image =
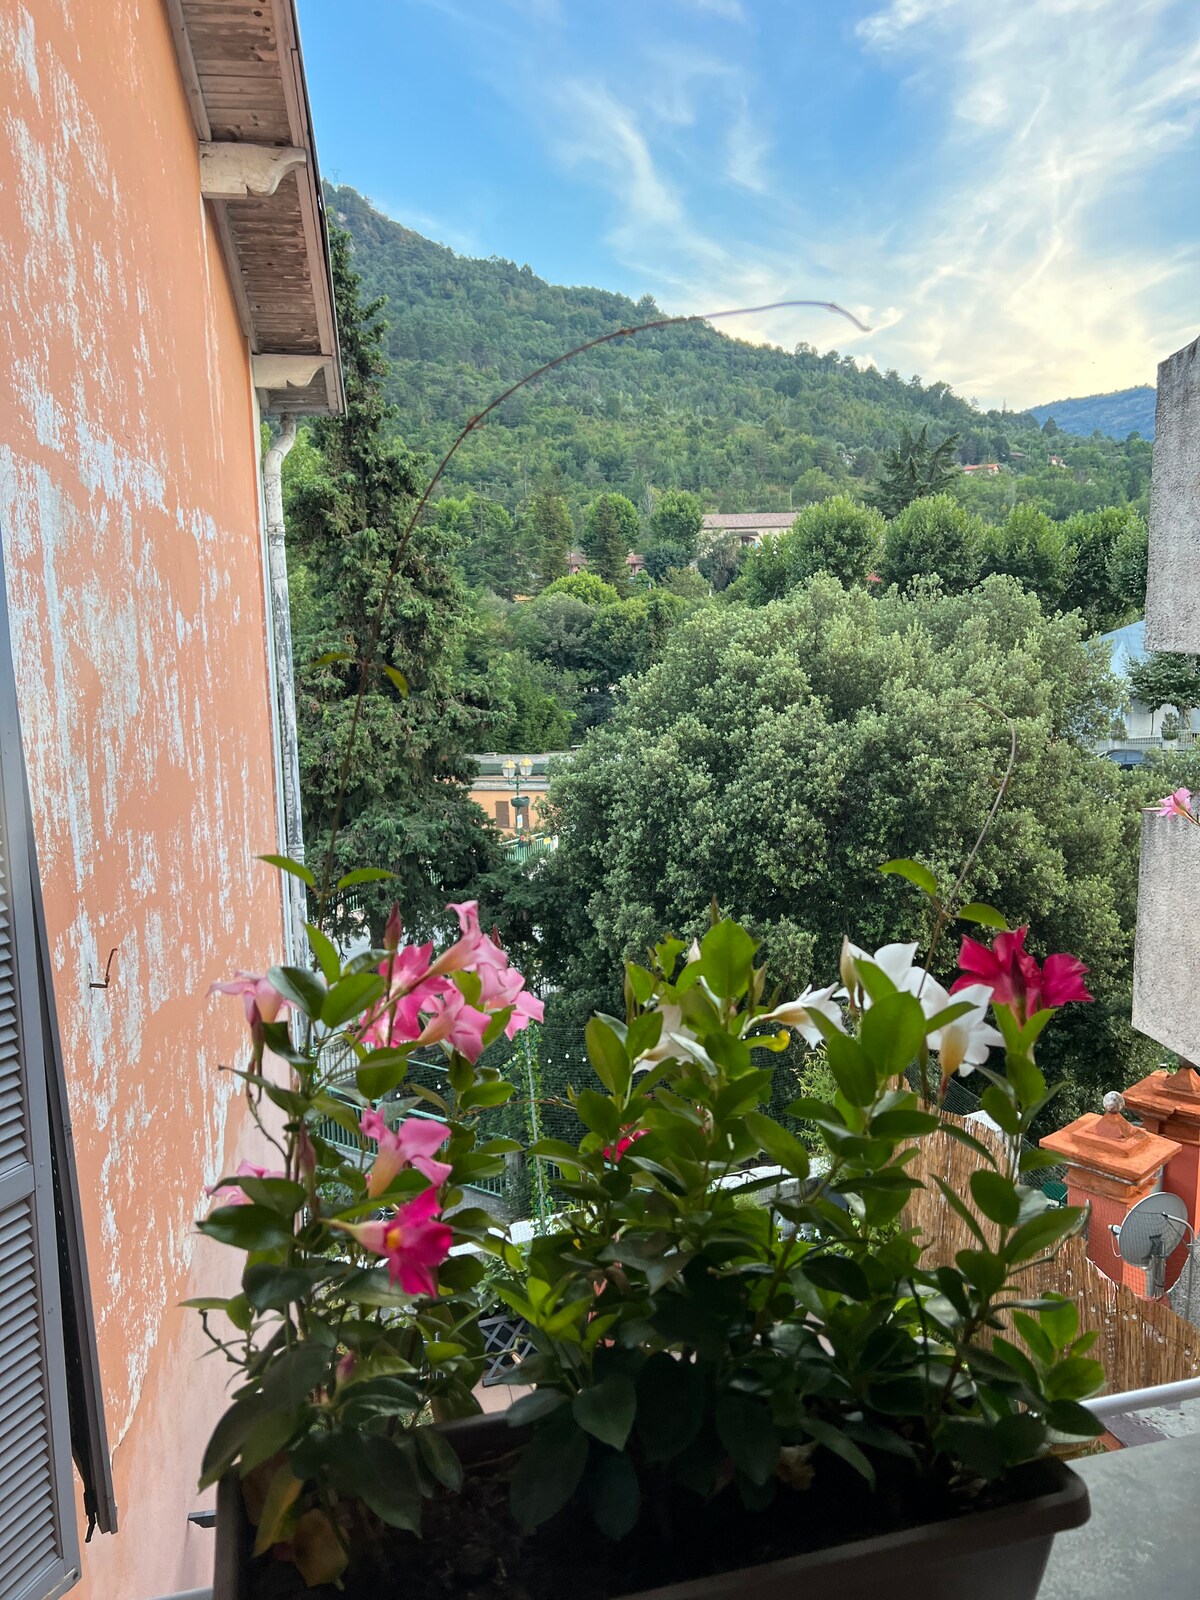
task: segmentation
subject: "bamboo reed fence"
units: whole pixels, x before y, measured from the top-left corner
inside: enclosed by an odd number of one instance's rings
[[[1070,1238],[1052,1261],[1032,1267],[1021,1278],[1030,1298],[1052,1291],[1073,1297],[1079,1309],[1081,1331],[1095,1330],[1099,1336],[1091,1353],[1104,1364],[1109,1392],[1121,1392],[1200,1376],[1200,1329],[1177,1314],[1166,1302],[1148,1302],[1106,1276],[1087,1257],[1084,1237]],[[974,1244],[963,1222],[946,1202],[932,1180],[938,1175],[957,1193],[968,1197],[970,1174],[983,1164],[981,1157],[945,1133],[935,1132],[924,1139],[907,1170],[926,1186],[913,1194],[904,1214],[905,1225],[916,1229],[926,1245],[925,1264],[936,1266],[952,1262],[957,1252]],[[973,1122],[968,1131],[1000,1153],[1003,1140]]]

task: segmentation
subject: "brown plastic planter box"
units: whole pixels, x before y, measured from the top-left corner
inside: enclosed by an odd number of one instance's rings
[[[1086,1486],[1066,1465],[1050,1457],[1017,1469],[1012,1476],[1015,1494],[1010,1504],[974,1514],[627,1596],[620,1600],[815,1600],[970,1600],[1035,1600],[1056,1533],[1083,1525],[1091,1514]],[[219,1485],[213,1600],[249,1600],[247,1569],[253,1542],[236,1475],[230,1474]],[[502,1417],[483,1417],[447,1426],[464,1461],[508,1429]],[[334,1589],[312,1591],[315,1600],[334,1595]]]

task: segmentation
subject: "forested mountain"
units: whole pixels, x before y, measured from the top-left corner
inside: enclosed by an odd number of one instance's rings
[[[514,511],[538,488],[556,482],[576,515],[602,491],[620,491],[648,515],[652,490],[685,487],[719,510],[787,510],[844,490],[860,496],[876,478],[882,454],[909,430],[928,425],[932,439],[958,435],[957,458],[964,464],[1000,462],[1002,475],[961,475],[955,492],[989,520],[1000,520],[1017,501],[1035,503],[1055,518],[1144,499],[1148,479],[1150,446],[1099,439],[1056,443],[1029,414],[977,410],[943,384],[857,367],[849,356],[752,344],[699,324],[649,333],[590,352],[511,400],[463,447],[448,477],[451,492],[470,488]],[[440,451],[465,420],[521,373],[606,330],[656,317],[656,305],[599,289],[555,286],[507,260],[464,258],[384,216],[350,187],[328,188],[329,214],[352,236],[355,265],[368,293],[387,297],[389,389],[404,440],[414,449]],[[1067,457],[1067,470],[1049,465],[1051,452]]]
[[[1062,400],[1031,408],[1031,414],[1044,424],[1051,417],[1058,429],[1069,434],[1089,436],[1095,429],[1113,439],[1123,440],[1134,430],[1145,439],[1154,440],[1156,390],[1153,386],[1145,385],[1103,394]]]

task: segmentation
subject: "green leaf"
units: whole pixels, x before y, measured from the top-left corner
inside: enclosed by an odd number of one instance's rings
[[[510,1505],[514,1517],[523,1532],[530,1533],[564,1507],[575,1493],[584,1472],[589,1452],[589,1437],[576,1425],[571,1414],[559,1414],[538,1429],[521,1454],[510,1484]]]
[[[977,1240],[986,1247],[986,1238],[976,1219],[953,1188],[944,1180],[935,1174],[934,1181],[949,1205],[964,1222]]]
[[[202,1461],[199,1488],[204,1489],[219,1479],[236,1458],[244,1441],[270,1410],[268,1403],[257,1393],[238,1399],[226,1410],[218,1421],[206,1447]]]
[[[655,1048],[661,1038],[663,1019],[660,1011],[649,1011],[635,1017],[628,1027],[625,1043],[625,1049],[630,1061],[634,1060],[646,1051]]]
[[[270,968],[266,975],[268,980],[278,992],[298,1006],[305,1015],[314,1019],[319,1017],[327,992],[324,982],[305,968],[275,966]]]
[[[574,1097],[575,1108],[581,1120],[590,1131],[598,1134],[610,1143],[615,1141],[619,1135],[619,1112],[615,1104],[609,1099],[592,1090],[582,1090]]]
[[[709,929],[700,944],[700,970],[709,987],[719,999],[736,998],[744,993],[750,981],[757,944],[741,926],[730,920],[722,920]]]
[[[990,1220],[1003,1227],[1011,1227],[1017,1222],[1020,1210],[1020,1201],[1015,1187],[1010,1180],[999,1172],[982,1169],[972,1173],[969,1182],[972,1195],[980,1211]]]
[[[779,1459],[781,1441],[779,1433],[764,1403],[743,1394],[730,1392],[720,1396],[716,1402],[714,1417],[718,1437],[736,1467],[755,1485],[764,1485],[772,1474]]]
[[[623,1449],[633,1424],[636,1410],[636,1394],[633,1382],[622,1374],[612,1374],[599,1383],[578,1391],[572,1403],[573,1416],[581,1429],[617,1450]]]
[[[257,1204],[218,1207],[199,1223],[199,1231],[225,1244],[247,1251],[269,1250],[287,1245],[294,1235],[291,1226],[275,1212]]]
[[[1007,921],[997,909],[985,903],[972,901],[964,905],[957,914],[957,920],[967,921],[1004,931],[1008,929]]]
[[[770,1158],[795,1177],[802,1178],[807,1176],[809,1168],[808,1153],[798,1139],[770,1117],[762,1113],[752,1111],[745,1114],[745,1124],[748,1131]]]
[[[513,1428],[538,1422],[568,1402],[568,1396],[559,1391],[547,1388],[538,1388],[516,1400],[505,1412],[505,1418],[508,1425]]]
[[[818,1444],[836,1454],[862,1475],[873,1488],[875,1480],[874,1469],[862,1450],[835,1425],[810,1417],[805,1417],[803,1425],[805,1429]]]
[[[397,875],[392,871],[380,868],[365,867],[352,870],[338,879],[335,888],[340,891],[361,884],[394,880]]]
[[[460,1095],[459,1106],[462,1111],[474,1110],[494,1107],[506,1103],[514,1094],[516,1086],[511,1082],[504,1080],[494,1080],[477,1083]]]
[[[946,1418],[939,1425],[935,1438],[941,1449],[965,1465],[971,1472],[989,1480],[1003,1473],[1008,1464],[1003,1440],[996,1432],[990,1420]]]
[[[243,1290],[250,1305],[260,1313],[269,1310],[286,1310],[287,1306],[307,1296],[318,1282],[333,1275],[336,1268],[334,1263],[322,1262],[290,1266],[259,1264],[248,1265],[243,1274]]]
[[[1085,1407],[1069,1400],[1056,1400],[1047,1408],[1046,1419],[1053,1431],[1068,1437],[1093,1438],[1104,1432],[1105,1424]]]
[[[828,1065],[841,1092],[851,1104],[860,1107],[868,1104],[875,1098],[877,1083],[875,1069],[859,1042],[835,1030],[826,1037],[826,1056]]]
[[[1074,1300],[1060,1295],[1048,1296],[1056,1302],[1053,1306],[1045,1307],[1039,1312],[1039,1321],[1057,1349],[1065,1349],[1077,1336],[1079,1324],[1078,1306]]]
[[[341,964],[339,954],[331,939],[314,923],[307,922],[305,926],[310,947],[327,984],[334,984],[341,974]]]
[[[930,869],[917,861],[906,858],[895,858],[881,865],[878,870],[884,875],[898,875],[913,883],[932,899],[936,898],[938,887],[936,877]]]
[[[325,1385],[330,1365],[329,1349],[312,1342],[298,1344],[280,1354],[267,1369],[262,1379],[261,1389],[262,1397],[272,1408],[293,1412],[308,1400],[314,1390]]]
[[[1060,1208],[1052,1207],[1021,1225],[1008,1242],[1006,1252],[1010,1260],[1015,1263],[1026,1261],[1056,1245],[1078,1229],[1083,1213],[1080,1208]]]
[[[405,1448],[382,1436],[346,1429],[347,1443],[338,1460],[336,1476],[338,1484],[359,1499],[385,1523],[414,1533],[419,1532],[422,1500],[419,1480],[413,1460]]]
[[[861,1266],[850,1258],[829,1253],[813,1253],[806,1257],[802,1265],[804,1276],[818,1287],[859,1302],[867,1301],[871,1296],[871,1290],[866,1276]]]
[[[900,992],[877,1001],[864,1013],[861,1028],[861,1045],[879,1077],[889,1077],[904,1071],[916,1057],[926,1036],[927,1024],[919,1002],[914,996]]]
[[[316,880],[310,869],[303,864],[285,855],[271,854],[264,854],[256,858],[298,878],[306,884],[310,889],[316,889]]]
[[[290,1220],[305,1202],[306,1192],[300,1184],[284,1178],[256,1178],[245,1176],[237,1180],[244,1193],[253,1201]]]
[[[351,973],[341,979],[328,990],[319,1013],[320,1019],[328,1028],[336,1028],[374,1004],[384,993],[384,979],[375,972]]]
[[[324,666],[342,662],[349,662],[356,660],[351,653],[343,651],[327,651],[312,660],[309,664],[314,667]]]
[[[434,1427],[426,1425],[418,1428],[415,1433],[418,1452],[424,1464],[434,1479],[452,1492],[459,1492],[463,1481],[463,1468],[458,1456],[443,1434]]]
[[[600,1018],[594,1016],[588,1021],[585,1031],[585,1038],[588,1054],[597,1075],[608,1091],[619,1099],[624,1099],[631,1080],[631,1065],[625,1046],[611,1026]]]
[[[869,1121],[867,1132],[870,1137],[897,1141],[920,1137],[941,1127],[941,1119],[935,1115],[914,1109],[895,1109],[881,1112]]]
[[[606,1455],[590,1475],[587,1484],[588,1497],[594,1519],[601,1532],[614,1541],[622,1539],[636,1526],[641,1507],[641,1494],[636,1471],[627,1454]]]
[[[386,663],[380,663],[380,670],[387,676],[397,689],[403,698],[407,698],[409,694],[409,686],[407,678],[398,668]]]
[[[686,1448],[696,1436],[703,1422],[706,1396],[706,1383],[695,1365],[660,1351],[650,1357],[638,1375],[636,1427],[647,1461],[653,1463],[668,1461]]]

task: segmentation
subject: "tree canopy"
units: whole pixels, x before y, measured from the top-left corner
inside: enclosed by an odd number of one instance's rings
[[[632,684],[610,723],[596,730],[550,791],[559,849],[536,881],[553,980],[595,994],[621,958],[636,954],[667,927],[684,939],[704,930],[711,896],[763,938],[771,969],[789,991],[834,977],[843,934],[866,946],[924,933],[923,901],[910,886],[878,874],[879,864],[894,856],[918,856],[951,881],[980,828],[1007,760],[1009,733],[999,711],[1015,719],[1019,756],[1010,792],[966,885],[966,894],[996,903],[1013,923],[1029,921],[1031,949],[1076,952],[1088,964],[1104,1003],[1082,1009],[1064,1024],[1062,1053],[1042,1064],[1060,1075],[1070,1064],[1075,1107],[1093,1104],[1097,1091],[1127,1080],[1143,1058],[1127,1023],[1136,883],[1137,809],[1121,797],[1122,773],[1091,755],[1086,742],[1106,729],[1119,693],[1102,661],[1084,647],[1078,618],[1048,617],[1011,579],[993,577],[971,594],[947,595],[935,587],[875,598],[823,576],[772,605],[705,607],[672,633],[657,664]],[[943,976],[954,963],[949,944],[942,955]]]

